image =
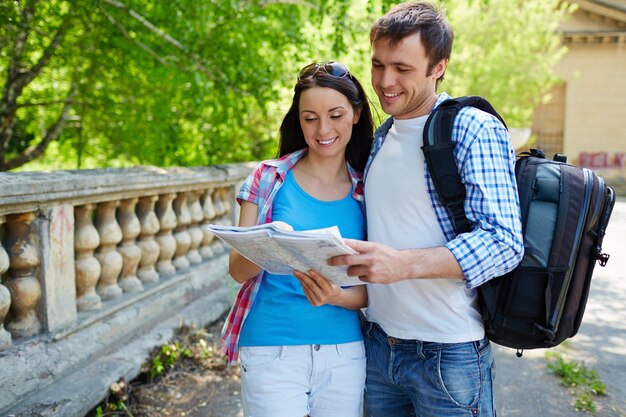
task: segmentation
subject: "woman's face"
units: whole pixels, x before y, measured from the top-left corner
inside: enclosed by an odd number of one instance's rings
[[[340,155],[343,159],[346,147],[351,138],[353,125],[357,123],[359,119],[360,111],[356,113],[347,98],[341,93],[331,88],[317,86],[304,90],[301,94],[299,102],[299,115],[300,123],[306,142],[309,147],[309,153],[322,157],[332,157]]]

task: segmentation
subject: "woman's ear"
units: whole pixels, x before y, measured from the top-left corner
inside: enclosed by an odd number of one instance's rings
[[[355,111],[354,113],[353,124],[357,124],[360,118],[361,113],[362,109],[362,106],[359,106]]]

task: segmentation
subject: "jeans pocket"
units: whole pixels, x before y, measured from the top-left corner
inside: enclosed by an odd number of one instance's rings
[[[350,359],[357,360],[364,360],[366,355],[365,350],[365,344],[361,341],[357,342],[353,342],[338,344],[337,348],[339,356]]]
[[[445,393],[454,404],[458,406],[475,408],[479,403],[482,386],[482,380],[480,362],[480,356],[474,347],[473,343],[463,343],[444,348],[439,351],[439,375],[442,386]]]
[[[241,347],[240,350],[239,357],[241,365],[245,368],[265,365],[270,363],[279,358],[283,347],[281,346],[253,346],[251,347]]]

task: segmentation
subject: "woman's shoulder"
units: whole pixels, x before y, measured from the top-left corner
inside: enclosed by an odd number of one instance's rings
[[[308,149],[297,150],[297,151],[286,154],[277,158],[264,160],[260,162],[257,168],[275,168],[281,170],[287,170],[293,167],[297,161],[299,161],[306,153]]]

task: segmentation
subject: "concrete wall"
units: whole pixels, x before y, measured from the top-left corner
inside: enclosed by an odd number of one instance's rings
[[[162,169],[158,167],[29,173],[0,173],[0,355],[0,416],[82,416],[104,398],[110,385],[121,378],[132,380],[153,348],[167,342],[182,324],[207,325],[228,310],[236,289],[228,275],[228,250],[207,230],[208,223],[231,224],[237,215],[234,193],[251,169],[250,163],[220,166]]]
[[[626,194],[626,94],[626,13],[618,10],[605,7],[597,2],[582,0],[572,0],[580,6],[568,21],[564,22],[561,29],[568,52],[554,69],[563,84],[555,88],[555,99],[552,103],[542,107],[536,112],[534,125],[543,125],[545,143],[551,142],[550,132],[557,132],[557,144],[555,148],[567,155],[569,163],[592,168],[617,188],[622,194]],[[546,117],[546,121],[541,121],[541,109]],[[542,139],[540,134],[538,138],[540,147]]]

